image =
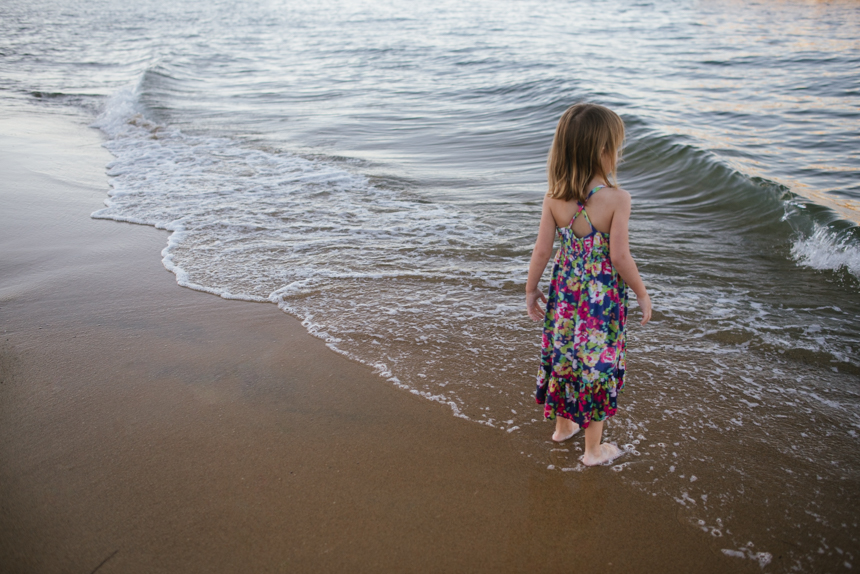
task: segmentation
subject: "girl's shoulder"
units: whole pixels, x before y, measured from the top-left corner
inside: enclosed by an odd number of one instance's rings
[[[599,194],[595,195],[602,195],[608,199],[619,201],[624,201],[629,202],[631,198],[630,193],[623,189],[624,188],[607,186],[600,190]]]
[[[630,193],[623,188],[617,187],[606,186],[590,197],[587,204],[590,208],[595,205],[612,206],[629,206],[631,199]],[[577,200],[566,200],[554,198],[548,194],[544,196],[544,205],[549,207],[553,211],[560,210],[565,211],[577,208],[578,204]]]
[[[589,207],[603,211],[609,211],[613,213],[620,211],[629,211],[631,206],[631,194],[623,188],[607,186],[594,195],[589,202]]]

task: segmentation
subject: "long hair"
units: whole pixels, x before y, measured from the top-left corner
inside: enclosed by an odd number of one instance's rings
[[[609,153],[612,163],[610,171],[614,177],[616,152],[620,151],[624,138],[624,123],[617,114],[598,104],[580,103],[570,107],[564,112],[559,120],[548,159],[547,169],[548,179],[548,195],[553,198],[568,201],[575,200],[585,204],[588,192],[587,186],[594,177],[602,177],[608,184],[617,185],[604,170],[602,159],[603,153]]]

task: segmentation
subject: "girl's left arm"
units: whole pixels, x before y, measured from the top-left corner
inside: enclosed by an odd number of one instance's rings
[[[543,204],[540,225],[538,235],[531,258],[526,288],[526,304],[529,317],[536,322],[544,317],[544,312],[538,302],[539,299],[546,303],[546,296],[539,290],[538,285],[540,279],[552,254],[556,224],[549,205],[549,198],[545,197]]]

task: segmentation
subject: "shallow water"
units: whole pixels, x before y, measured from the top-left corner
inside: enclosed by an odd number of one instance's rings
[[[275,1],[235,10],[229,2],[143,2],[131,7],[107,0],[85,4],[57,1],[0,8],[1,99],[8,106],[40,106],[89,113],[116,159],[107,167],[112,187],[107,207],[93,216],[149,224],[174,231],[162,256],[181,284],[223,296],[277,303],[338,351],[375,367],[395,384],[450,406],[452,413],[508,432],[523,444],[523,454],[560,472],[578,470],[576,441],[561,450],[545,442],[550,432],[532,398],[540,330],[524,314],[522,292],[545,184],[544,161],[557,117],[569,104],[587,98],[621,112],[629,131],[619,178],[634,197],[631,246],[655,303],[655,320],[643,329],[632,312],[628,377],[620,414],[608,426],[608,435],[628,452],[612,467],[649,494],[676,499],[682,519],[713,537],[714,548],[778,571],[844,570],[859,549],[857,519],[860,344],[860,150],[859,7],[855,2],[775,3],[475,2],[471,3],[329,2],[301,5]]]

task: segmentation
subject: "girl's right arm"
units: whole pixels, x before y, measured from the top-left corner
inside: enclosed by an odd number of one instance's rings
[[[549,203],[549,198],[545,197],[543,202],[541,220],[538,235],[531,258],[526,288],[526,303],[528,314],[533,321],[537,321],[543,318],[544,313],[537,300],[547,301],[543,293],[539,290],[538,285],[541,277],[552,254],[556,225]]]
[[[619,200],[612,218],[610,229],[610,258],[613,265],[623,280],[627,283],[637,296],[637,301],[643,313],[641,325],[645,325],[651,318],[651,301],[640,275],[636,264],[629,250],[629,241],[628,226],[631,209],[631,199],[629,193],[619,189]]]

